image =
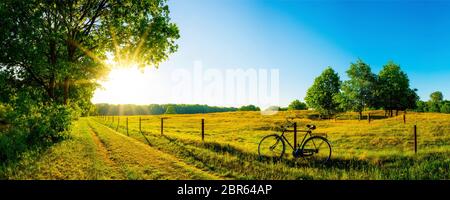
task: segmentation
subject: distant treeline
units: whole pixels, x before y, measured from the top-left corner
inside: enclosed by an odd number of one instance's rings
[[[442,92],[438,91],[437,91],[430,94],[430,100],[428,101],[417,101],[417,105],[415,111],[420,112],[430,112],[445,113],[449,113],[450,115],[450,100],[444,100],[444,98]]]
[[[96,110],[98,115],[149,115],[172,114],[188,114],[205,113],[224,112],[237,111],[239,108],[229,107],[220,107],[204,105],[194,104],[156,104],[144,105],[122,104],[117,105],[111,104],[96,104]]]

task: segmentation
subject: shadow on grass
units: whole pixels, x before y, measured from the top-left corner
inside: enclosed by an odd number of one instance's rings
[[[348,158],[333,157],[333,154],[329,163],[323,164],[314,160],[306,160],[302,158],[292,159],[282,159],[280,160],[269,157],[264,157],[260,158],[256,152],[247,152],[234,146],[225,143],[211,142],[205,142],[189,139],[151,133],[147,133],[148,138],[152,142],[152,146],[162,151],[174,154],[181,157],[190,163],[218,174],[223,177],[235,179],[313,179],[317,178],[315,174],[322,175],[332,173],[336,171],[356,172],[364,174],[369,173],[379,173],[379,176],[389,179],[398,179],[400,174],[406,173],[412,168],[426,168],[425,172],[421,175],[416,177],[429,177],[430,173],[427,171],[434,170],[448,169],[448,164],[444,163],[449,153],[442,153],[442,155],[434,155],[424,154],[413,157],[405,155],[401,155],[395,156],[389,155],[368,159]],[[304,173],[302,169],[313,168],[321,170],[312,174]],[[133,132],[134,136],[142,137],[139,132]],[[296,168],[300,170],[293,171],[289,171],[289,167]],[[448,177],[447,172],[437,178]],[[228,160],[227,155],[234,156],[234,158]],[[287,155],[292,152],[287,151]]]
[[[228,144],[222,144],[215,142],[202,142],[188,141],[172,138],[168,136],[162,136],[172,142],[179,142],[185,145],[193,145],[199,147],[205,148],[214,152],[223,154],[227,153],[233,155],[237,157],[241,160],[252,162],[256,162],[270,164],[268,163],[282,164],[291,167],[310,167],[322,169],[348,169],[350,168],[358,170],[359,169],[366,169],[372,167],[379,167],[378,163],[374,163],[367,160],[334,158],[333,157],[326,163],[316,160],[306,160],[302,157],[289,159],[284,158],[280,159],[265,156],[261,157],[254,153],[243,152],[243,151],[239,149]]]
[[[183,139],[167,136],[169,135],[162,135],[146,132],[145,131],[143,136],[139,133],[133,133],[145,137],[147,144],[153,147],[158,147],[157,142],[150,143],[151,140],[156,140],[163,138],[177,146],[181,152],[174,152],[176,153],[180,153],[187,157],[189,157],[199,162],[203,165],[210,169],[214,169],[215,167],[203,159],[203,158],[187,148],[186,146],[192,146],[206,149],[219,154],[229,154],[235,156],[240,160],[252,163],[271,164],[279,164],[291,167],[309,167],[321,169],[341,169],[346,170],[350,169],[357,170],[361,170],[375,167],[379,167],[385,163],[395,162],[395,159],[392,158],[380,160],[376,162],[372,162],[368,160],[361,160],[356,158],[352,159],[335,158],[332,156],[330,160],[326,163],[312,159],[305,160],[303,157],[295,158],[285,158],[279,159],[271,157],[261,157],[256,153],[245,152],[231,145],[215,142],[206,142]],[[286,150],[285,157],[292,153],[288,150]],[[144,136],[152,137],[151,139]]]

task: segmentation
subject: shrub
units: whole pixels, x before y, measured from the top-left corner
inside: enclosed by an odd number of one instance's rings
[[[68,137],[68,132],[70,128],[72,120],[75,117],[71,108],[61,105],[52,104],[48,105],[38,104],[16,104],[14,108],[5,113],[5,120],[10,124],[11,128],[0,135],[0,161],[14,160],[16,158],[25,151],[47,146],[62,140]]]
[[[56,142],[60,141],[66,137],[66,131],[68,131],[73,117],[72,114],[71,109],[61,105],[39,105],[35,106],[30,106],[28,112],[24,113],[18,112],[13,112],[9,115],[9,119],[13,128],[17,132],[19,132],[27,134],[27,140],[29,145],[47,145]]]

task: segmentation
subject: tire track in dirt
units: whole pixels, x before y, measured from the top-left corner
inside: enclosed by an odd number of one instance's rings
[[[187,163],[173,155],[167,153],[159,150],[133,138],[124,135],[104,125],[94,121],[90,121],[89,126],[97,138],[99,143],[108,154],[106,154],[107,158],[114,162],[114,158],[117,158],[117,165],[124,166],[129,169],[133,169],[139,171],[143,168],[149,168],[144,170],[142,175],[146,176],[148,175],[150,179],[205,179],[224,179]],[[96,131],[102,130],[93,127],[92,122],[107,130],[97,133]],[[105,143],[102,142],[102,137],[106,137]],[[151,174],[161,174],[154,176]],[[112,149],[108,152],[109,148],[113,148]]]
[[[89,131],[93,140],[96,145],[97,149],[97,153],[101,156],[102,160],[106,162],[107,164],[111,165],[115,165],[115,163],[110,157],[110,153],[106,147],[105,146],[103,142],[98,138],[97,134],[93,131],[91,127],[89,127]]]
[[[122,174],[122,173],[119,166],[118,165],[111,156],[111,152],[106,146],[100,139],[97,134],[92,128],[89,124],[88,126],[90,135],[91,135],[92,139],[96,146],[96,152],[97,154],[106,165],[112,169],[118,172],[119,173],[108,173],[111,174]],[[109,178],[114,179],[122,179],[126,176],[121,176],[113,175]]]

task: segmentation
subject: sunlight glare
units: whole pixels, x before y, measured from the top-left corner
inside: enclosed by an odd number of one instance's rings
[[[152,100],[152,92],[150,86],[158,83],[154,76],[151,76],[152,71],[147,67],[142,71],[136,67],[132,67],[130,68],[113,68],[110,73],[107,81],[101,83],[102,87],[96,90],[92,102],[95,103],[126,104],[147,104]]]

